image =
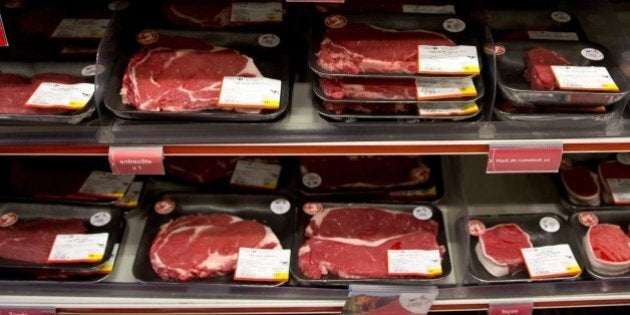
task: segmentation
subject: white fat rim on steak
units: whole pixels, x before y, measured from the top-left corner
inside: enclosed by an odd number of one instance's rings
[[[597,192],[594,194],[590,196],[582,196],[577,194],[570,189],[570,185],[567,182],[564,176],[561,176],[561,177],[563,184],[567,191],[574,200],[577,200],[582,201],[578,203],[594,203],[596,198],[597,201],[599,201],[601,189],[597,175],[592,172],[589,169],[589,174],[593,179],[595,183],[597,188]]]
[[[311,217],[309,224],[305,231],[305,235],[310,237],[313,236],[313,231],[311,227],[311,223],[319,227],[323,221],[323,220],[330,212],[340,210],[344,210],[356,208],[356,207],[349,206],[347,207],[338,207],[325,209]],[[397,215],[405,215],[412,216],[412,214],[406,212],[398,211],[391,210],[382,208],[373,208],[379,210]],[[316,237],[324,239],[318,236]],[[402,235],[404,234],[399,234]]]
[[[606,261],[596,257],[590,242],[590,233],[591,229],[590,227],[587,233],[583,239],[583,243],[586,253],[587,257],[592,268],[597,272],[608,275],[617,275],[625,273],[630,271],[630,260],[623,262],[614,262]],[[605,224],[599,224],[602,225],[608,225],[620,229],[620,227],[615,225]]]
[[[479,259],[479,260],[489,273],[496,277],[500,277],[505,276],[509,274],[509,264],[499,262],[487,253],[484,242],[483,243],[482,239],[480,235],[477,245],[475,247],[475,251]],[[486,232],[504,226],[515,226],[519,230],[526,236],[529,247],[533,247],[529,234],[522,230],[519,225],[508,223],[506,224],[500,224],[496,225],[491,228],[487,229]]]

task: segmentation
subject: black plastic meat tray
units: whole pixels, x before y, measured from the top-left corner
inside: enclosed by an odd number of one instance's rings
[[[564,40],[586,40],[587,38],[581,26],[578,18],[573,13],[563,10],[541,10],[537,11],[523,10],[486,10],[485,13],[487,24],[491,29],[494,36],[495,40],[522,39],[533,39]]]
[[[152,120],[167,121],[213,121],[236,122],[253,122],[272,121],[277,119],[283,115],[289,107],[291,91],[291,78],[287,48],[288,43],[284,41],[281,34],[276,34],[249,32],[200,31],[163,30],[155,29],[158,34],[187,38],[197,38],[214,45],[233,49],[253,59],[260,72],[267,78],[282,80],[280,106],[278,110],[264,110],[258,114],[239,113],[217,109],[198,111],[184,111],[174,112],[137,110],[133,106],[123,103],[120,93],[123,78],[127,64],[131,57],[141,49],[140,44],[132,42],[128,39],[119,51],[120,56],[113,66],[112,76],[109,81],[104,99],[106,107],[117,116],[124,119]],[[261,45],[263,36],[275,35],[280,41],[277,46],[267,47]],[[131,38],[135,38],[136,34],[127,34]]]
[[[174,192],[154,195],[149,199],[145,200],[144,209],[147,213],[147,221],[138,248],[133,268],[133,273],[136,279],[142,282],[151,283],[182,284],[182,282],[162,280],[153,270],[150,260],[150,248],[162,225],[182,216],[200,214],[211,214],[215,213],[233,215],[244,219],[255,220],[269,227],[279,239],[283,249],[291,249],[292,233],[295,222],[295,203],[287,196],[276,194],[257,195],[235,194],[219,194]],[[192,280],[185,283],[211,285],[258,286],[277,286],[283,283],[270,283],[239,281],[234,281],[232,273],[228,275],[203,279]],[[154,209],[155,203],[165,199],[171,199],[176,206],[174,211],[166,215],[158,214]],[[274,214],[270,208],[271,203],[278,199],[285,199],[291,203],[291,209],[284,214]]]
[[[320,49],[320,44],[325,36],[327,28],[325,21],[331,17],[339,16],[346,20],[348,24],[353,23],[365,23],[380,28],[405,31],[406,30],[423,30],[431,32],[443,34],[457,44],[461,45],[478,46],[479,41],[477,39],[479,33],[481,32],[475,24],[461,16],[455,15],[428,14],[421,17],[413,14],[382,14],[340,13],[331,12],[325,14],[319,15],[311,22],[312,28],[312,33],[309,45],[308,62],[310,69],[317,75],[321,77],[346,77],[369,78],[400,78],[404,77],[449,76],[445,75],[408,74],[400,73],[362,73],[358,74],[334,73],[321,68],[317,63],[317,53]],[[450,21],[455,21],[457,25],[461,27],[453,31],[448,31],[447,29]],[[483,53],[478,49],[478,53],[480,70],[483,71],[483,66],[481,60]]]
[[[582,212],[578,212],[571,216],[570,220],[573,231],[574,243],[575,241],[580,252],[575,255],[580,255],[586,270],[591,277],[595,279],[630,279],[630,272],[618,275],[608,275],[602,274],[592,269],[591,265],[587,258],[583,243],[583,239],[589,228],[581,223],[580,222],[579,217]],[[592,212],[598,219],[599,223],[604,223],[618,225],[626,232],[630,224],[630,208],[621,209],[612,211],[602,211]]]
[[[123,233],[125,220],[121,211],[113,207],[64,204],[15,202],[5,202],[0,204],[0,213],[5,214],[11,212],[17,214],[20,220],[42,219],[46,218],[51,219],[81,219],[84,223],[87,230],[86,234],[105,233],[109,234],[104,254],[102,261],[91,263],[49,264],[37,264],[0,258],[0,267],[5,268],[51,270],[61,272],[85,272],[97,270],[101,264],[110,258],[114,244],[119,241],[119,236]],[[91,218],[98,214],[105,214],[110,216],[109,222],[102,226],[96,226],[91,223]]]
[[[556,214],[550,213],[538,213],[536,214],[497,215],[472,216],[468,220],[479,220],[488,228],[501,224],[513,223],[517,225],[530,236],[530,240],[534,247],[549,246],[553,245],[566,244],[570,246],[579,265],[584,266],[577,251],[578,247],[573,242],[570,226],[563,218]],[[471,257],[469,266],[470,276],[476,282],[480,284],[497,284],[531,282],[562,280],[573,280],[580,279],[581,276],[562,277],[537,280],[530,279],[525,268],[521,271],[515,274],[502,277],[495,277],[488,272],[482,265],[477,257],[475,249],[479,239],[475,236],[471,236],[469,251]],[[560,223],[560,229],[554,233],[544,231],[540,225],[540,220],[547,217],[555,219]]]
[[[441,276],[430,278],[411,277],[405,278],[379,278],[347,279],[331,275],[325,275],[320,279],[310,279],[303,275],[298,265],[298,255],[300,247],[305,243],[306,239],[304,233],[310,221],[311,216],[305,213],[302,209],[298,209],[297,222],[297,228],[295,231],[293,245],[291,264],[291,274],[301,285],[316,286],[346,286],[350,284],[356,284],[360,283],[367,284],[371,283],[377,284],[413,285],[430,284],[437,283],[449,276],[452,269],[449,252],[446,228],[442,212],[439,208],[430,205],[394,204],[368,203],[341,203],[333,201],[322,201],[329,200],[324,198],[318,199],[309,198],[310,203],[317,203],[322,205],[323,209],[335,207],[373,207],[395,211],[411,213],[418,207],[432,210],[432,215],[431,220],[435,220],[439,225],[439,230],[437,236],[437,243],[446,249],[441,262],[443,274]],[[361,257],[356,257],[353,259],[361,259]],[[302,206],[307,203],[303,201]]]

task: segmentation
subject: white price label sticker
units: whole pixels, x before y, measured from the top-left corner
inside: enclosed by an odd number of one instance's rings
[[[53,38],[76,38],[99,39],[103,37],[109,25],[110,21],[109,19],[62,19],[52,35]]]
[[[141,181],[134,181],[129,187],[125,193],[123,197],[115,201],[114,204],[116,207],[125,208],[132,208],[137,207],[143,189],[144,183]]]
[[[220,107],[241,107],[267,109],[278,109],[280,106],[282,80],[259,77],[242,77],[226,76],[223,80],[218,105]]]
[[[288,281],[289,277],[289,267],[291,251],[289,250],[261,249],[240,248],[235,272],[234,279],[238,281],[251,281],[274,282],[281,282]]]
[[[402,9],[403,13],[410,13],[431,14],[456,14],[455,6],[451,5],[419,5],[403,4]]]
[[[417,100],[434,100],[469,97],[474,97],[478,95],[474,84],[472,78],[468,77],[458,78],[439,78],[425,77],[416,79],[417,95]]]
[[[119,245],[118,243],[117,243],[113,245],[111,254],[108,260],[99,266],[99,272],[104,273],[110,273],[114,270],[113,269],[116,259],[118,253]]]
[[[573,32],[562,32],[540,31],[528,31],[528,38],[535,40],[553,40],[574,41],[578,41],[579,39],[578,35]]]
[[[441,258],[439,250],[388,250],[388,272],[390,275],[405,276],[422,276],[433,277],[442,275],[443,272],[441,264]]]
[[[98,171],[92,171],[79,190],[79,193],[107,198],[118,199],[122,197],[128,189],[132,182],[135,176],[133,175],[116,175],[108,172]]]
[[[467,105],[461,106],[452,107],[434,108],[427,108],[423,107],[418,109],[418,116],[423,117],[432,117],[455,116],[466,116],[475,114],[479,112],[479,108],[476,103],[472,103]]]
[[[619,89],[606,68],[604,67],[591,67],[569,66],[550,66],[553,72],[560,89],[567,90],[601,91],[608,92],[618,92]]]
[[[282,2],[265,2],[261,3],[249,2],[238,2],[232,4],[230,19],[231,22],[244,22],[248,23],[265,22],[282,22],[283,14]]]
[[[240,160],[237,163],[230,182],[231,185],[238,186],[267,189],[272,190],[276,188],[279,180],[282,169],[281,165],[273,164],[269,164],[256,161]]]
[[[418,73],[423,74],[439,74],[462,75],[475,75],[480,73],[480,67],[477,49],[475,46],[440,46],[418,45]]]
[[[51,108],[57,108],[80,109],[86,106],[92,97],[94,90],[94,84],[89,83],[67,84],[43,82],[38,87],[25,104],[26,107]]]
[[[613,202],[618,205],[625,204],[630,204],[630,178],[607,178],[606,181],[610,189],[613,198]]]
[[[560,244],[558,245],[530,248],[525,248],[521,249],[525,263],[531,279],[543,279],[565,277],[580,275],[582,271],[569,245],[567,244]]]
[[[61,234],[57,235],[48,259],[48,263],[66,263],[89,262],[98,262],[102,261],[106,248],[109,235],[108,233],[99,233],[95,234]]]

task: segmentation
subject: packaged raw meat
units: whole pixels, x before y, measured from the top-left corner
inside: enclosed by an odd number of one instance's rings
[[[609,204],[622,205],[630,204],[630,191],[627,187],[630,182],[630,165],[627,165],[617,160],[606,160],[600,162],[598,168],[599,179],[603,189],[602,197],[605,202]]]
[[[210,28],[217,29],[229,27],[251,25],[274,24],[282,23],[283,19],[283,6],[282,1],[274,0],[249,0],[245,1],[231,0],[206,1],[200,0],[162,0],[162,9],[169,21],[174,24],[196,28]]]
[[[232,278],[240,248],[261,249],[276,249],[289,248],[294,214],[294,207],[286,197],[279,195],[210,194],[179,192],[175,193],[165,193],[158,190],[149,192],[150,198],[145,205],[149,213],[132,272],[137,279],[144,282],[173,282],[226,283],[248,285],[277,285],[278,281],[267,284],[250,282],[235,282]]]
[[[340,285],[360,281],[406,282],[421,281],[434,281],[446,276],[450,271],[450,264],[445,246],[445,233],[441,213],[437,208],[427,206],[397,205],[313,203],[305,203],[304,208],[312,217],[302,214],[294,245],[292,273],[301,283],[323,285]],[[441,273],[433,275],[398,275],[390,272],[389,261],[390,250],[421,250],[434,252],[441,257]],[[352,262],[346,257],[356,257]]]
[[[494,277],[502,277],[517,273],[524,269],[524,263],[521,252],[522,248],[534,247],[530,240],[530,236],[517,225],[517,224],[499,224],[487,229],[480,237],[475,248],[475,252],[480,262],[487,271]]]
[[[113,74],[105,101],[106,106],[121,118],[136,119],[209,120],[236,121],[262,121],[276,119],[288,108],[288,67],[287,60],[280,37],[274,34],[268,34],[247,32],[159,31],[146,30],[139,33],[138,38],[142,44],[140,49],[127,47],[134,55],[129,61],[123,60],[126,65],[125,73]],[[242,85],[248,85],[248,90],[257,92],[250,94],[234,93],[243,89]],[[265,105],[257,99],[265,99]]]
[[[599,182],[597,175],[588,168],[583,166],[578,166],[565,169],[560,171],[560,174],[563,185],[570,201],[575,204],[589,206],[599,206],[601,202],[600,197],[600,191],[601,193]]]
[[[570,66],[571,64],[564,56],[554,51],[539,47],[535,47],[525,52],[527,68],[524,75],[526,80],[530,82],[530,86],[532,90],[554,90],[556,87],[556,80],[550,66]]]

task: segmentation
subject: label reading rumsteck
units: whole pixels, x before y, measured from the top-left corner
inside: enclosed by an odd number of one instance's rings
[[[477,49],[475,46],[440,46],[418,45],[418,73],[423,74],[437,74],[460,75],[476,75],[480,73],[480,67]]]
[[[525,263],[531,279],[542,279],[566,277],[579,276],[582,271],[569,245],[567,244],[560,244],[558,245],[530,248],[525,248],[521,249]]]
[[[439,250],[388,250],[388,272],[390,275],[405,276],[417,276],[434,277],[442,275],[443,272],[441,264],[441,258]]]
[[[242,281],[280,282],[288,281],[289,277],[289,267],[291,251],[280,249],[262,249],[240,248],[235,272],[233,280]]]
[[[618,92],[619,89],[608,71],[605,67],[593,67],[571,66],[553,66],[552,64],[551,68],[560,89],[565,90],[599,91],[606,92]]]
[[[247,187],[267,189],[271,190],[276,189],[282,169],[281,165],[275,164],[271,164],[258,161],[244,160],[239,160],[237,163],[229,184],[236,186],[242,186]]]
[[[247,23],[266,22],[282,22],[283,14],[282,2],[265,2],[261,3],[251,2],[237,2],[232,4],[230,20],[232,22],[243,22]]]
[[[102,261],[105,251],[109,234],[107,233],[98,233],[94,234],[61,234],[57,235],[48,259],[48,263],[66,263],[89,262],[98,262]]]
[[[24,105],[26,107],[49,108],[63,108],[75,110],[84,108],[91,99],[94,92],[94,84],[88,83],[67,84],[47,82],[42,82]]]
[[[101,39],[104,35],[109,25],[110,21],[109,19],[62,19],[52,35],[53,38],[72,38],[95,39]]]
[[[97,171],[92,171],[79,190],[79,193],[115,199],[121,198],[126,192],[133,181],[135,175],[116,175],[109,172]]]
[[[260,77],[249,77],[227,76],[223,80],[218,105],[218,107],[241,107],[253,109],[278,109],[280,106],[282,80]]]
[[[416,79],[417,95],[417,100],[436,100],[454,98],[474,97],[478,95],[474,84],[472,78],[468,77],[456,78],[442,78],[425,77]]]

